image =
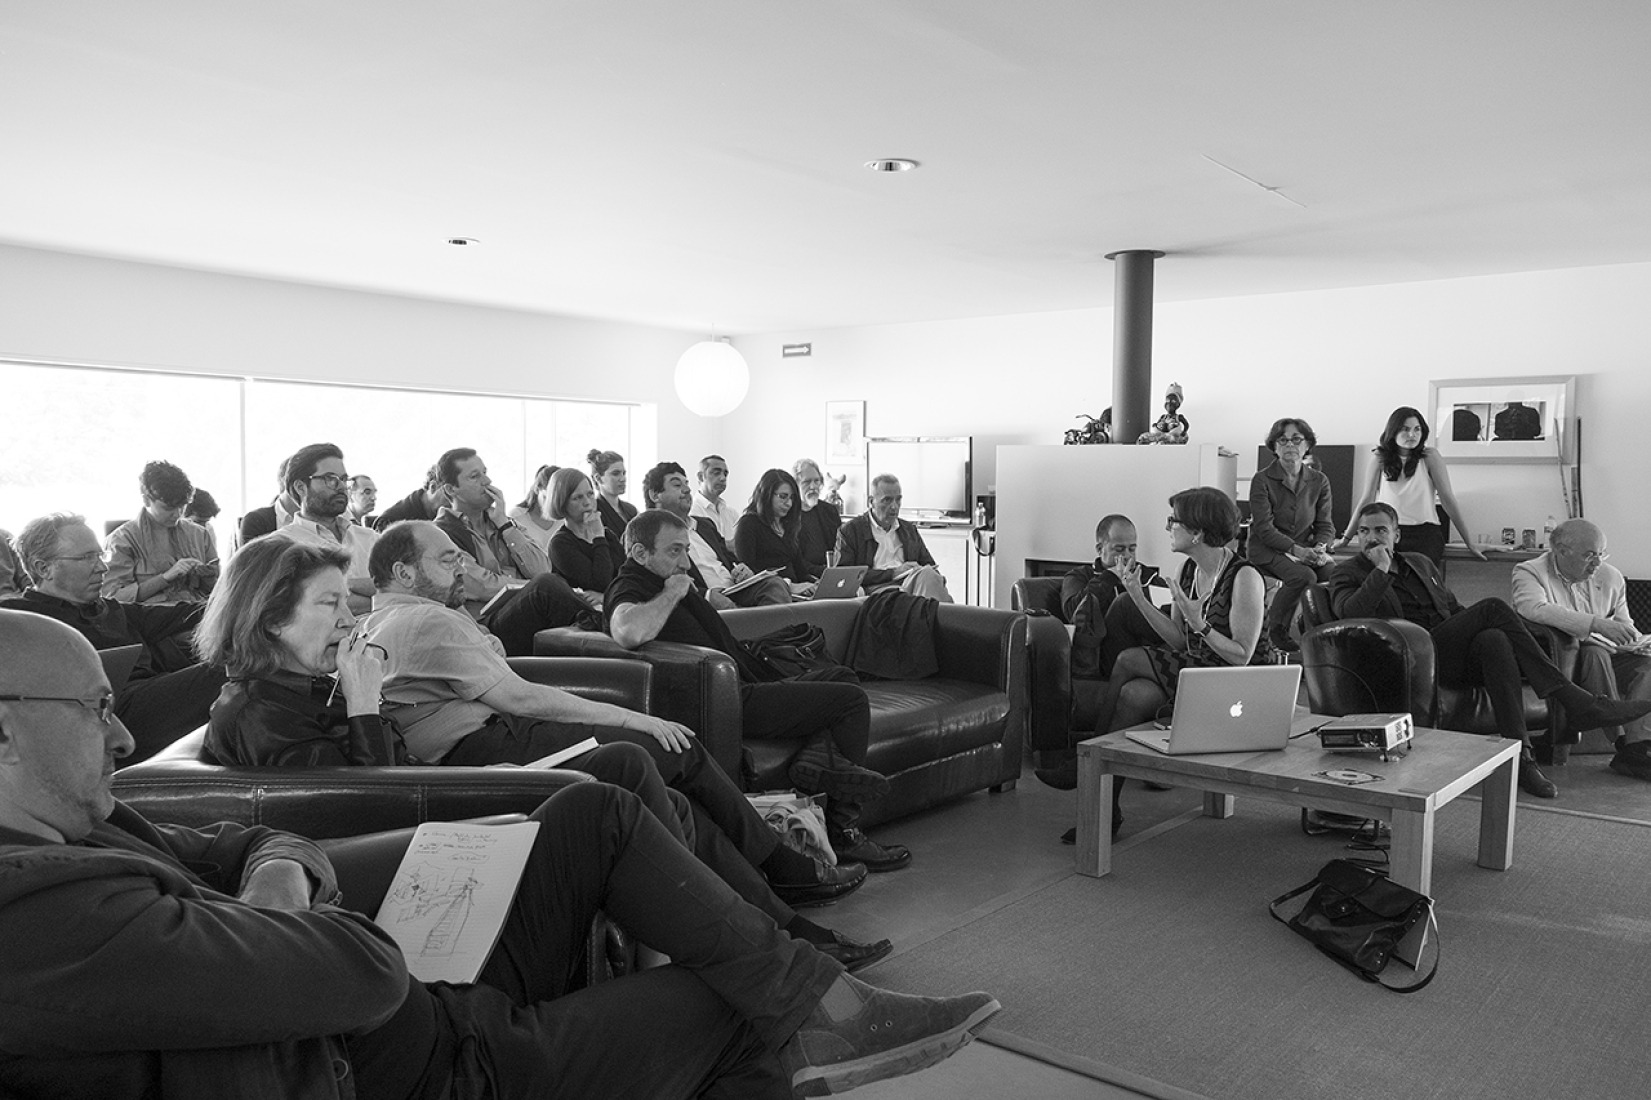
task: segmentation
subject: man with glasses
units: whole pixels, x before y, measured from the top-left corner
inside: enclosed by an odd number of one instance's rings
[[[100,596],[107,569],[97,539],[81,515],[58,513],[30,521],[14,541],[14,549],[33,583],[20,596],[0,601],[0,608],[43,614],[71,626],[99,650],[136,645],[144,647],[125,684],[116,686],[115,709],[136,740],[134,761],[144,759],[203,724],[225,680],[223,670],[194,663],[189,645],[204,605],[197,603],[159,604],[123,603]]]
[[[842,525],[841,510],[824,496],[825,480],[821,469],[813,459],[804,458],[795,461],[792,472],[798,483],[802,510],[798,530],[799,550],[804,561],[814,576],[818,577],[829,563],[829,558],[835,554],[836,536]]]
[[[342,452],[335,444],[323,443],[304,446],[286,461],[287,493],[298,502],[298,511],[288,523],[265,537],[284,538],[309,545],[343,550],[351,556],[347,576],[350,610],[359,616],[369,610],[375,590],[370,577],[368,560],[379,533],[350,519],[348,514],[351,477],[346,471]]]
[[[1581,518],[1564,521],[1552,531],[1550,550],[1535,559],[1517,564],[1513,572],[1513,606],[1522,617],[1571,635],[1582,643],[1573,679],[1586,690],[1617,699],[1651,700],[1651,639],[1637,630],[1627,607],[1625,579],[1620,571],[1607,563],[1606,538],[1598,526]],[[1608,764],[1613,772],[1651,782],[1651,721],[1640,717],[1606,733],[1614,737],[1616,752]]]
[[[1429,630],[1433,638],[1438,682],[1453,686],[1480,686],[1487,690],[1500,735],[1525,742],[1517,774],[1520,787],[1537,798],[1554,798],[1558,791],[1539,769],[1530,748],[1521,691],[1522,678],[1542,698],[1562,703],[1569,728],[1579,730],[1621,725],[1651,713],[1651,700],[1615,700],[1591,693],[1570,682],[1541,649],[1513,608],[1500,599],[1487,598],[1465,608],[1447,588],[1433,563],[1423,555],[1398,552],[1398,515],[1391,506],[1377,501],[1363,507],[1355,519],[1355,535],[1362,552],[1336,566],[1330,582],[1331,603],[1338,617],[1404,618]]]

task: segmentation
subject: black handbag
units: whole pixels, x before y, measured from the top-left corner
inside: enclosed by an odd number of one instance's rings
[[[1361,978],[1398,993],[1415,992],[1429,984],[1437,972],[1439,957],[1438,932],[1430,898],[1395,883],[1376,870],[1341,858],[1328,862],[1312,881],[1273,900],[1269,905],[1271,915]],[[1380,977],[1401,941],[1420,924],[1425,924],[1432,947],[1432,961],[1416,983],[1401,986],[1387,983]],[[1292,918],[1280,916],[1281,904],[1310,891],[1310,896]]]
[[[822,628],[813,623],[795,623],[755,639],[743,641],[741,646],[762,665],[770,681],[792,680],[809,673],[820,673],[829,670],[850,671],[828,655],[826,636]],[[851,672],[845,679],[854,679]]]

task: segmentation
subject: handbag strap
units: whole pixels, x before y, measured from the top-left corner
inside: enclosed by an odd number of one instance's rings
[[[1432,958],[1425,974],[1410,985],[1396,985],[1383,981],[1380,975],[1370,974],[1363,971],[1321,948],[1321,952],[1362,979],[1396,993],[1409,993],[1418,991],[1427,986],[1436,975],[1442,951],[1437,922],[1430,899],[1427,906],[1428,938],[1433,946]],[[1270,916],[1289,927],[1289,921],[1278,913],[1278,908],[1281,904],[1310,891],[1321,884],[1315,879],[1272,900],[1268,905]]]

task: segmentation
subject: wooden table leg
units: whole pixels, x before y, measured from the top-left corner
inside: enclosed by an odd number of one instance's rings
[[[1481,816],[1479,846],[1477,862],[1479,866],[1490,869],[1505,870],[1511,866],[1517,801],[1517,757],[1510,757],[1481,783]]]
[[[1434,836],[1434,816],[1429,810],[1412,811],[1395,809],[1391,822],[1390,864],[1389,875],[1392,881],[1423,894],[1431,896],[1431,870]]]
[[[1105,760],[1080,745],[1078,749],[1078,811],[1076,869],[1078,873],[1094,877],[1106,876],[1111,870],[1112,843],[1111,824],[1114,797],[1113,782]]]
[[[1230,818],[1234,814],[1235,798],[1231,795],[1212,792],[1204,792],[1204,816],[1221,819]]]

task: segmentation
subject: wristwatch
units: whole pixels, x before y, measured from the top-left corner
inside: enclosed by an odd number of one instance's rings
[[[1207,619],[1202,628],[1193,631],[1199,636],[1207,639],[1212,629],[1212,625]]]

